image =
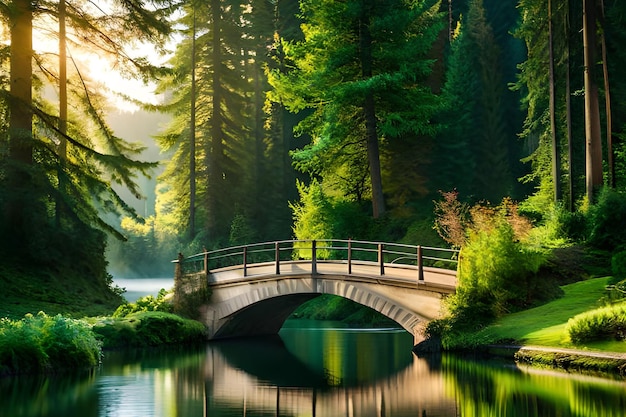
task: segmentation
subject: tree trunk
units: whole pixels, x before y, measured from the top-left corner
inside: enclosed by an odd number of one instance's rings
[[[566,49],[566,81],[565,91],[566,109],[566,123],[567,133],[568,155],[568,191],[569,195],[568,204],[568,208],[572,213],[574,210],[574,192],[573,147],[572,123],[571,110],[571,101],[570,56],[570,2],[567,0],[567,15],[565,25]]]
[[[372,93],[368,91],[363,104],[363,111],[365,120],[367,153],[369,165],[372,199],[373,217],[378,218],[385,213],[385,204],[383,192],[378,139],[375,106],[374,98]],[[372,78],[372,43],[371,34],[369,30],[369,18],[370,8],[366,7],[360,22],[359,28],[360,46],[360,56],[362,73],[363,79]]]
[[[32,106],[32,23],[33,15],[30,0],[15,0],[12,4],[9,26],[11,39],[10,52],[9,149],[9,158],[13,163],[8,182],[13,192],[8,201],[6,217],[9,227],[14,236],[16,246],[21,247],[21,239],[28,239],[25,235],[27,217],[26,208],[26,200],[30,189],[31,179],[27,170],[33,163],[32,120],[33,115]]]
[[[189,169],[189,185],[190,189],[189,206],[189,238],[191,242],[194,239],[196,234],[195,220],[196,194],[196,22],[195,5],[192,5],[193,10],[192,37],[191,64],[191,87],[190,118]]]
[[[609,175],[609,184],[611,188],[616,188],[616,177],[614,160],[614,156],[612,136],[612,116],[611,103],[610,86],[608,68],[606,45],[605,26],[604,1],[600,0],[600,17],[601,33],[600,37],[602,58],[603,75],[604,81],[605,101],[606,123],[607,160]]]
[[[587,198],[591,204],[594,200],[595,190],[602,185],[602,152],[598,86],[595,79],[596,49],[597,42],[596,31],[596,7],[595,0],[583,0],[583,31],[584,65],[585,107],[586,164],[586,184]]]
[[[207,223],[210,237],[220,236],[220,230],[227,230],[229,225],[220,224],[223,217],[222,208],[222,185],[224,181],[223,174],[223,156],[224,152],[223,141],[223,121],[221,107],[223,100],[223,91],[220,78],[222,62],[221,45],[221,22],[222,16],[220,0],[211,0],[210,11],[212,22],[210,30],[212,32],[211,57],[213,68],[211,83],[212,93],[210,123],[211,127],[208,148],[206,152],[208,177],[207,192]]]
[[[60,133],[59,138],[58,156],[59,160],[58,177],[58,191],[59,195],[56,200],[55,211],[55,219],[57,227],[61,227],[61,220],[63,209],[62,197],[65,193],[65,169],[67,153],[67,141],[64,135],[67,133],[67,109],[68,105],[67,98],[67,67],[66,26],[65,22],[66,14],[66,5],[65,0],[59,0],[58,11],[59,29],[59,117],[58,128]]]
[[[12,160],[29,165],[33,163],[32,146],[32,55],[32,12],[29,0],[15,0],[10,24],[11,28],[10,63],[10,78],[11,82],[10,89],[10,156]]]
[[[549,43],[549,107],[552,148],[552,172],[554,196],[555,203],[558,203],[561,197],[560,176],[561,178],[560,165],[560,150],[559,141],[557,135],[556,115],[555,102],[556,100],[554,52],[554,37],[552,11],[552,0],[548,0],[548,21]]]

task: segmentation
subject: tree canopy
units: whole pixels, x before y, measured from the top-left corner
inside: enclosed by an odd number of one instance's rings
[[[489,201],[496,204],[505,196],[525,201],[538,220],[556,204],[575,210],[594,203],[601,183],[623,190],[625,109],[619,72],[625,58],[622,51],[624,7],[618,0],[552,0],[548,3],[537,0],[457,0],[449,2],[430,0],[252,0],[155,2],[113,1],[101,4],[71,0],[54,3],[13,0],[0,7],[7,41],[1,51],[3,81],[0,98],[0,201],[4,252],[44,259],[67,258],[72,250],[82,251],[81,240],[88,236],[97,252],[104,249],[104,231],[130,241],[126,257],[142,251],[160,258],[211,247],[305,235],[319,226],[319,212],[336,224],[321,230],[346,236],[411,241],[432,238],[433,203],[442,193],[455,192],[463,202]],[[109,58],[113,68],[139,80],[157,83],[165,102],[143,108],[171,114],[171,121],[155,138],[163,153],[163,172],[158,179],[155,215],[144,220],[114,191],[121,186],[140,196],[137,176],[150,174],[156,163],[138,160],[142,145],[122,139],[107,125],[106,80],[90,80],[78,57],[89,49]],[[163,50],[172,38],[170,61],[161,67],[130,51],[139,43]],[[33,34],[45,31],[53,46],[32,44]]]

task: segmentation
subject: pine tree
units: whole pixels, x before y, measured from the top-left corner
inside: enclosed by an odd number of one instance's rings
[[[195,108],[197,201],[196,214],[197,229],[196,246],[209,242],[213,245],[227,244],[232,228],[245,223],[255,227],[249,236],[257,236],[268,232],[266,220],[275,214],[268,211],[277,200],[269,200],[267,182],[276,174],[268,163],[268,149],[273,145],[267,133],[264,109],[265,94],[268,89],[264,73],[264,66],[273,37],[274,4],[265,0],[196,3],[196,71]],[[172,231],[188,228],[188,221],[184,215],[189,209],[188,194],[189,168],[189,128],[186,122],[189,113],[190,79],[189,57],[192,37],[188,35],[178,47],[172,62],[175,75],[162,83],[161,91],[172,91],[171,100],[164,108],[173,112],[176,118],[159,139],[160,144],[165,151],[173,153],[160,182],[159,224]],[[186,26],[188,33],[192,26],[190,5],[186,5],[180,23]],[[286,210],[286,200],[282,200]]]
[[[440,2],[364,1],[339,2],[302,1],[304,41],[286,44],[286,59],[294,63],[290,71],[270,73],[270,81],[275,90],[272,96],[275,101],[283,103],[292,111],[306,111],[308,115],[297,127],[297,132],[310,134],[313,142],[294,154],[296,166],[301,170],[315,176],[322,175],[325,186],[344,198],[355,200],[365,197],[372,201],[373,217],[381,216],[386,210],[382,177],[390,168],[385,166],[386,143],[434,133],[430,118],[438,105],[438,100],[424,83],[431,70],[431,62],[426,57],[444,22],[439,12]]]
[[[482,0],[471,0],[467,16],[461,23],[459,34],[453,42],[444,92],[448,108],[440,117],[446,126],[437,142],[435,166],[437,185],[444,190],[456,189],[464,198],[485,199],[495,202],[512,193],[514,180],[510,168],[510,142],[515,142],[515,136],[507,129],[505,107],[506,88],[502,78],[499,49],[490,25],[487,20]]]
[[[0,204],[3,208],[1,231],[8,251],[18,252],[20,257],[36,256],[39,261],[58,259],[73,249],[85,250],[78,241],[91,234],[99,248],[104,244],[97,229],[119,234],[103,219],[103,213],[125,211],[134,214],[111,187],[111,183],[120,183],[139,195],[134,176],[146,172],[155,165],[131,159],[142,149],[115,136],[105,122],[103,110],[104,97],[82,75],[80,66],[75,62],[69,80],[65,81],[66,63],[49,57],[64,56],[65,50],[54,54],[32,51],[33,28],[48,20],[58,18],[63,20],[58,26],[62,32],[67,25],[67,32],[58,34],[60,48],[66,47],[70,52],[92,50],[112,59],[130,75],[145,78],[155,74],[155,69],[144,60],[132,57],[122,50],[131,41],[162,41],[170,28],[163,18],[163,10],[148,11],[131,3],[112,4],[113,13],[109,14],[80,2],[64,2],[60,11],[49,9],[42,3],[14,0],[0,9],[10,29],[9,75],[11,88],[9,95],[3,95],[2,107],[10,114],[5,154],[0,155],[3,173],[0,177]],[[41,94],[43,86],[58,86],[64,97],[60,107],[47,102]],[[75,110],[66,116],[66,94]],[[49,245],[54,250],[44,251],[42,245]]]

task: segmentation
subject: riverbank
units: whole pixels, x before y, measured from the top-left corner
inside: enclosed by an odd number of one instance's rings
[[[492,355],[509,357],[521,363],[539,367],[548,367],[573,372],[597,373],[626,376],[626,340],[607,340],[576,344],[572,342],[567,331],[567,322],[577,315],[600,307],[606,299],[606,287],[611,277],[589,279],[563,286],[563,296],[556,300],[534,308],[507,315],[478,332],[458,336],[464,343],[461,349]]]
[[[517,363],[542,368],[556,369],[564,371],[614,377],[626,377],[626,354],[614,352],[588,351],[572,349],[537,346],[509,345],[490,345],[483,348],[485,353],[491,356],[497,356],[514,359]]]

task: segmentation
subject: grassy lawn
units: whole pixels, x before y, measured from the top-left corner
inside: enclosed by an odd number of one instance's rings
[[[609,278],[595,278],[564,286],[563,289],[565,294],[561,298],[541,306],[506,316],[483,330],[477,335],[480,339],[493,340],[514,340],[519,344],[609,351],[614,352],[626,352],[626,342],[614,341],[592,343],[582,346],[572,344],[565,329],[569,319],[576,315],[600,306],[599,300],[603,297]]]

